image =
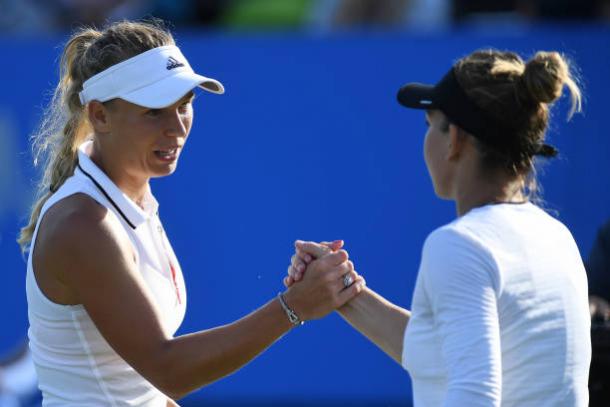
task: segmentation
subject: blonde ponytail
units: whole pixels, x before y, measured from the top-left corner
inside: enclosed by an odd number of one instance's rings
[[[35,166],[44,165],[44,172],[36,194],[36,199],[31,212],[29,223],[21,229],[20,235],[17,241],[24,253],[28,249],[42,208],[48,199],[73,173],[76,162],[77,148],[86,136],[88,128],[78,94],[85,79],[78,76],[79,70],[77,66],[87,48],[101,33],[92,29],[82,29],[73,35],[64,48],[60,64],[60,79],[39,128],[32,136],[33,153]]]
[[[113,23],[101,31],[90,28],[82,28],[73,34],[65,46],[60,62],[60,79],[39,128],[32,136],[34,166],[44,165],[44,170],[42,178],[38,186],[35,200],[28,224],[22,228],[17,240],[23,252],[28,250],[43,206],[52,194],[73,174],[77,161],[77,149],[91,131],[84,109],[78,97],[85,80],[115,64],[153,48],[174,44],[173,37],[158,19],[147,22],[138,22],[124,21]]]

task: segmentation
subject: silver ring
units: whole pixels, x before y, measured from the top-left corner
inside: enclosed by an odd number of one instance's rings
[[[352,276],[350,273],[346,273],[343,277],[343,284],[345,288],[346,288],[352,285],[354,281]]]

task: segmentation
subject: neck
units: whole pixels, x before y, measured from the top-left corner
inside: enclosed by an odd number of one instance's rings
[[[143,202],[145,197],[149,190],[149,178],[134,176],[125,171],[125,166],[120,163],[105,159],[95,141],[94,142],[90,158],[110,179],[113,183],[133,201],[139,206],[143,208]]]
[[[489,179],[481,177],[474,182],[464,182],[456,191],[455,198],[457,215],[462,216],[472,209],[490,204],[505,203],[522,203],[528,200],[523,192],[523,182],[522,178],[512,179],[500,176]]]

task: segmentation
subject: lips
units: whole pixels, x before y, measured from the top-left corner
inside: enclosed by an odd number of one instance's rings
[[[179,147],[174,147],[174,148],[155,150],[154,153],[157,157],[163,161],[173,161],[177,158],[178,148]]]

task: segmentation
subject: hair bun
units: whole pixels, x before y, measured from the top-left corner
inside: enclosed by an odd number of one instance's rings
[[[536,53],[534,57],[527,62],[525,69],[521,78],[521,84],[530,100],[539,103],[551,103],[558,99],[562,93],[563,86],[570,76],[568,65],[561,55],[557,52],[547,52],[541,51]]]

